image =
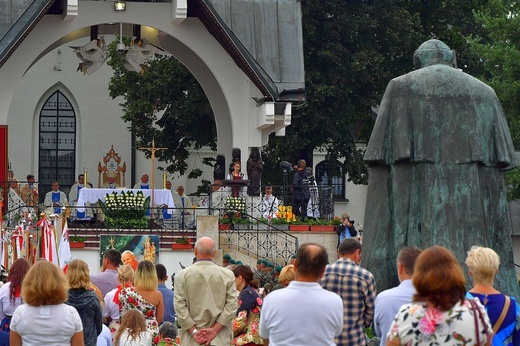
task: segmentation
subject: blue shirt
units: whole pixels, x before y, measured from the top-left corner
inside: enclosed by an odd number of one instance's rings
[[[374,329],[377,335],[381,337],[381,341],[380,345],[382,346],[386,345],[386,338],[387,334],[396,314],[401,306],[412,302],[413,296],[416,292],[411,279],[401,281],[399,286],[383,291],[377,295],[375,302]]]
[[[173,323],[175,323],[175,318],[174,301],[173,303],[174,298],[174,294],[173,290],[169,289],[164,283],[159,283],[158,285],[158,289],[161,293],[163,297],[164,307],[164,314],[163,321],[167,321]]]

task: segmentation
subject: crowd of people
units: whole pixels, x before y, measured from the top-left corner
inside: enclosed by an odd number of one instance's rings
[[[336,261],[329,264],[329,255],[322,245],[311,243],[302,244],[286,266],[282,267],[266,259],[259,259],[255,269],[233,260],[229,254],[223,256],[222,265],[215,263],[216,249],[214,240],[204,236],[195,243],[193,264],[174,275],[174,291],[165,286],[168,276],[165,265],[135,258],[111,248],[104,253],[102,272],[90,274],[87,263],[80,259],[71,260],[65,275],[58,266],[43,259],[38,260],[32,266],[23,258],[17,259],[10,268],[7,283],[0,288],[0,345],[118,345],[122,346],[183,345],[368,345],[367,328],[371,327],[384,345],[520,345],[520,307],[515,298],[502,294],[492,285],[500,265],[500,257],[490,248],[474,246],[467,253],[466,266],[474,285],[467,291],[463,269],[452,252],[441,246],[433,246],[424,250],[412,246],[401,249],[396,259],[400,285],[376,294],[376,277],[361,266],[362,244],[354,237],[347,237],[340,242]]]

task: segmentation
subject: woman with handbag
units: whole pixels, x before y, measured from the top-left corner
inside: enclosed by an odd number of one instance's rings
[[[520,345],[520,306],[516,300],[501,293],[493,287],[493,281],[499,269],[500,263],[500,259],[497,253],[490,248],[473,246],[468,252],[466,261],[469,271],[469,275],[473,278],[474,284],[473,288],[465,296],[470,299],[475,297],[483,304],[487,312],[493,327],[494,336],[492,346],[499,346]]]
[[[396,315],[387,336],[387,345],[443,345],[447,346],[456,345],[491,345],[492,329],[485,309],[477,300],[465,299],[465,279],[462,269],[454,255],[446,248],[439,246],[433,246],[423,251],[418,257],[415,264],[412,282],[418,292],[414,295],[412,303],[403,305]]]
[[[233,321],[233,338],[232,345],[249,346],[263,345],[263,341],[259,334],[260,311],[263,302],[262,299],[256,291],[257,285],[254,279],[252,270],[249,266],[239,265],[232,269],[235,276],[235,284],[237,289],[240,293],[238,299],[238,307],[236,315]]]

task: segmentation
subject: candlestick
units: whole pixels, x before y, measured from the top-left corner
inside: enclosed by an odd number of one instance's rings
[[[84,173],[83,171],[84,177],[84,181],[83,188],[87,188],[88,186],[87,173],[87,169],[88,168],[84,167]]]
[[[166,172],[163,172],[163,189],[167,189],[166,188],[167,175]]]

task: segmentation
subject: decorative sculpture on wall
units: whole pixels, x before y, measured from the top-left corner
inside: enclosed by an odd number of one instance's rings
[[[105,62],[108,56],[106,48],[106,43],[103,36],[99,36],[97,40],[92,40],[87,44],[83,46],[70,46],[82,62],[79,63],[77,70],[83,72],[84,76],[86,74],[90,75],[97,71]]]
[[[132,39],[131,45],[126,53],[125,60],[125,67],[127,70],[142,73],[147,66],[147,62],[155,57],[156,54],[163,55],[167,55],[168,53],[160,49],[155,46],[148,43],[144,40],[140,39],[136,41],[135,35]]]
[[[213,179],[216,180],[223,180],[226,178],[225,167],[225,156],[223,155],[217,155],[216,158],[216,162],[214,166]]]

